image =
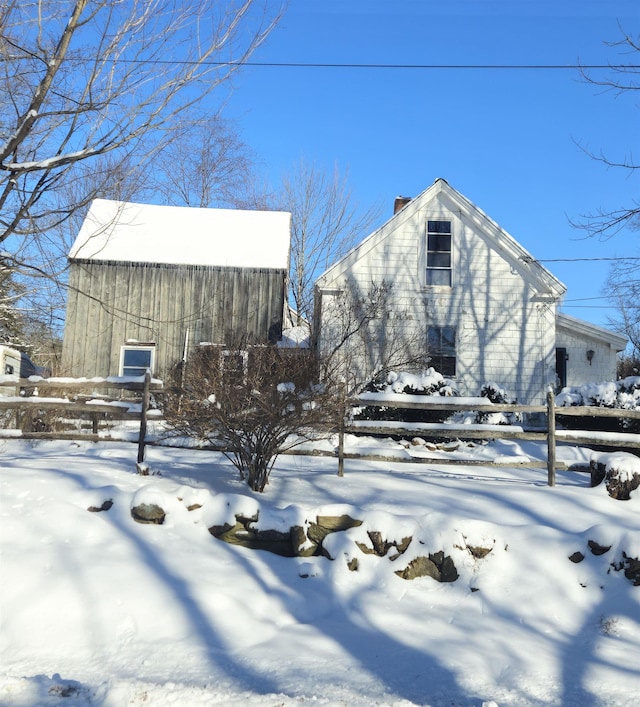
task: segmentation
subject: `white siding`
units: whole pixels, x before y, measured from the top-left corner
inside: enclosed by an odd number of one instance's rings
[[[504,387],[522,403],[542,402],[548,385],[555,381],[555,302],[544,300],[528,276],[527,265],[507,258],[499,249],[494,240],[448,201],[445,194],[438,194],[423,209],[406,209],[384,227],[379,238],[368,239],[347,258],[347,265],[334,280],[331,269],[320,282],[320,291],[344,289],[347,280],[357,283],[362,292],[366,292],[371,283],[385,281],[393,284],[395,311],[402,315],[402,325],[393,330],[393,336],[419,340],[426,349],[426,330],[429,325],[456,327],[457,385],[462,395],[477,395],[482,384],[493,381]],[[424,287],[426,220],[451,220],[453,235],[453,286],[449,288]],[[336,325],[327,298],[335,295],[322,294],[320,348],[326,352],[336,337]],[[363,361],[362,368],[372,369]]]
[[[610,343],[590,337],[587,334],[559,327],[557,335],[557,346],[566,348],[568,356],[567,365],[567,386],[578,386],[592,382],[596,383],[616,380],[617,358],[617,353]],[[590,363],[587,357],[587,353],[590,350],[594,352]]]

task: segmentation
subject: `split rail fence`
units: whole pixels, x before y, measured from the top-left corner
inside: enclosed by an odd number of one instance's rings
[[[372,455],[350,454],[344,451],[344,437],[346,433],[411,437],[419,437],[429,439],[512,439],[538,441],[546,441],[548,485],[555,486],[557,462],[556,451],[557,443],[572,443],[590,446],[640,449],[640,434],[558,429],[556,422],[557,417],[607,418],[640,420],[640,411],[586,406],[556,407],[554,393],[550,391],[547,395],[546,405],[528,405],[467,402],[433,396],[402,396],[403,400],[387,398],[373,394],[360,396],[349,402],[351,406],[384,408],[455,413],[465,411],[495,413],[538,414],[544,421],[544,426],[526,428],[520,425],[468,424],[434,423],[419,422],[413,423],[354,420],[344,422],[339,432],[338,453],[339,475],[343,474],[344,458],[376,458]],[[450,460],[435,458],[421,458],[413,456],[405,461],[444,464],[449,463],[490,465],[488,461]]]
[[[555,395],[549,391],[546,405],[529,405],[484,403],[431,396],[407,395],[392,399],[367,393],[348,402],[351,407],[372,407],[453,413],[459,412],[537,414],[544,420],[544,425],[535,428],[518,425],[470,424],[350,420],[345,413],[338,434],[338,447],[336,451],[323,453],[338,457],[338,474],[343,475],[345,459],[353,458],[379,460],[380,455],[345,452],[345,434],[405,437],[418,437],[426,439],[507,439],[546,441],[548,485],[554,486],[557,464],[556,451],[558,443],[582,444],[588,446],[640,449],[640,434],[557,429],[557,417],[607,418],[640,420],[640,411],[585,406],[555,407]],[[19,396],[0,396],[0,414],[15,414],[15,429],[0,429],[0,438],[20,436],[29,439],[68,439],[94,441],[123,441],[99,430],[101,421],[138,421],[138,464],[144,460],[144,450],[147,443],[147,423],[150,415],[161,419],[160,411],[150,411],[151,394],[163,392],[163,383],[147,374],[138,378],[70,379],[22,379],[9,382],[27,394]],[[490,461],[434,458],[411,456],[407,458],[384,459],[395,462],[490,465]],[[75,423],[69,421],[69,429],[35,429],[35,422],[49,412],[57,418],[74,417]],[[292,449],[293,454],[318,454],[322,452]],[[91,425],[91,433],[81,428],[82,420]],[[542,462],[530,461],[527,466],[546,465]],[[36,387],[38,395],[29,395]],[[6,388],[7,384],[4,380],[0,386]],[[60,397],[52,397],[57,391]]]
[[[8,386],[23,391],[22,395],[0,396],[0,411],[5,417],[5,429],[0,429],[0,437],[15,437],[17,429],[20,437],[28,439],[63,439],[95,441],[116,441],[106,433],[99,433],[99,425],[106,420],[112,422],[129,420],[139,422],[137,463],[143,462],[152,393],[163,391],[163,382],[153,379],[148,372],[142,377],[113,377],[90,379],[53,378],[47,379],[18,379],[7,382],[5,377],[0,385],[6,390]],[[14,414],[13,422],[14,428],[9,430],[6,417]],[[46,422],[49,416],[57,418],[52,430]],[[91,432],[83,430],[83,422],[91,425]],[[66,429],[59,428],[63,420]]]

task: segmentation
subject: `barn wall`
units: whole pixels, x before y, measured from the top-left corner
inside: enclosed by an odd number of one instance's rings
[[[232,341],[265,342],[271,337],[278,337],[281,331],[284,301],[285,271],[230,268],[210,268],[199,266],[172,266],[75,261],[71,263],[68,300],[63,349],[63,366],[67,375],[97,376],[118,375],[120,347],[129,340],[156,343],[156,364],[154,374],[162,376],[171,365],[182,358],[186,339],[189,348],[201,342],[228,343]]]

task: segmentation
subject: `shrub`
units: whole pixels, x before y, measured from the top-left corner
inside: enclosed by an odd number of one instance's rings
[[[630,376],[620,380],[600,383],[590,383],[580,386],[563,388],[556,398],[556,407],[587,406],[615,409],[640,410],[640,376]],[[640,431],[640,420],[635,420],[628,418],[606,418],[594,416],[577,418],[567,417],[562,418],[563,425],[570,429],[578,429],[635,432]]]
[[[372,381],[365,386],[363,392],[407,394],[412,395],[453,397],[458,395],[458,391],[454,388],[453,383],[432,368],[416,373],[401,371],[389,371],[381,378]],[[354,418],[362,420],[381,420],[411,422],[443,422],[450,415],[445,411],[431,411],[400,409],[375,406],[366,406],[359,409]]]

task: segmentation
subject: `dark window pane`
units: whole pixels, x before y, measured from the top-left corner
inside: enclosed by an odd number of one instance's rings
[[[428,327],[427,332],[427,352],[430,358],[429,365],[446,377],[455,377],[456,373],[455,327],[446,327]]]
[[[432,269],[428,268],[426,271],[426,284],[433,286],[451,286],[451,269]]]
[[[429,234],[428,239],[428,244],[427,251],[451,252],[451,235],[437,235]]]
[[[429,351],[432,352],[439,351],[440,347],[440,329],[436,327],[429,327],[427,334],[427,346]]]
[[[428,233],[436,233],[451,234],[451,221],[428,221]]]
[[[149,349],[134,348],[124,349],[123,362],[123,375],[137,376],[144,375],[147,369],[151,369],[151,363],[152,353]]]
[[[451,327],[443,327],[441,331],[442,333],[441,348],[442,354],[455,355],[455,328]]]
[[[440,253],[434,252],[428,254],[428,267],[445,268],[450,268],[451,264],[451,253]]]
[[[128,367],[130,366],[139,367],[149,367],[151,362],[151,351],[142,349],[126,349],[124,353],[124,365]]]
[[[455,357],[441,357],[440,362],[440,369],[438,369],[441,374],[446,377],[454,377],[456,374],[456,361]]]

